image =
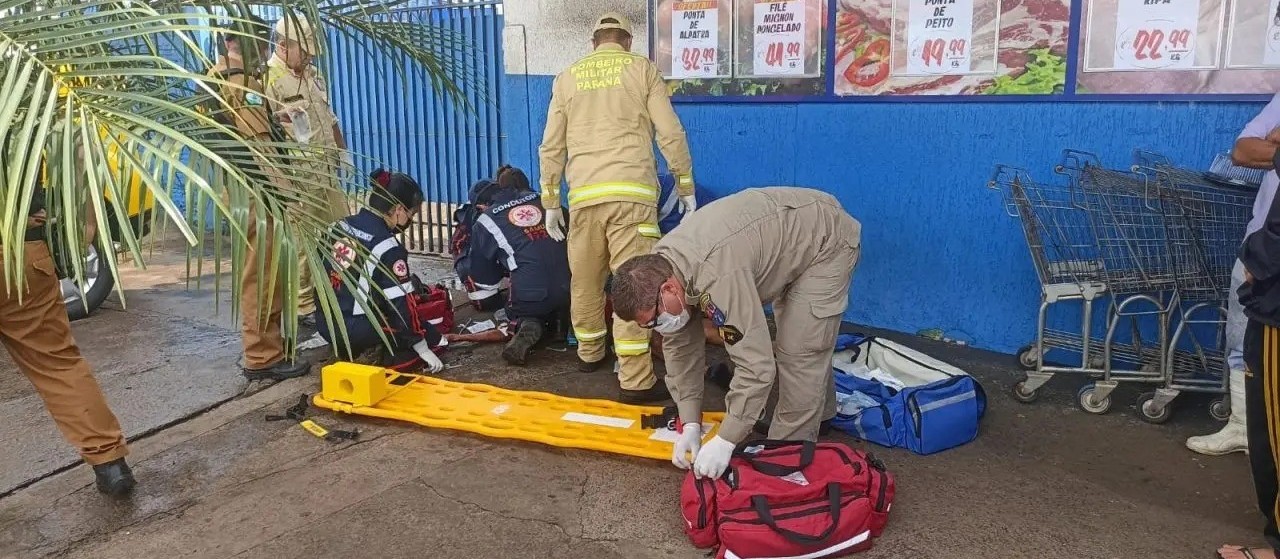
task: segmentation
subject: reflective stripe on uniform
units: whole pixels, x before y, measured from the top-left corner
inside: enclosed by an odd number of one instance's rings
[[[487,213],[481,215],[477,218],[476,222],[487,230],[501,249],[506,253],[506,266],[509,272],[514,272],[518,267],[514,254],[514,249],[499,227]]]
[[[560,190],[559,186],[547,185],[542,185],[541,187],[542,191],[541,196],[543,198],[559,198],[560,194]]]
[[[653,238],[661,238],[661,232],[658,226],[654,224],[640,224],[638,227],[638,231],[640,235]]]
[[[483,300],[498,294],[500,285],[491,285],[476,283],[473,282],[473,291],[468,292],[468,298],[473,301]]]
[[[392,300],[406,296],[414,291],[414,287],[412,282],[406,282],[399,285],[393,286],[382,290],[384,295],[388,300]]]
[[[568,196],[569,205],[572,206],[578,203],[609,196],[623,196],[656,203],[659,197],[657,187],[636,183],[601,183],[571,189]]]
[[[577,340],[584,341],[590,341],[602,338],[608,334],[607,330],[593,331],[582,331],[575,328],[574,333]]]
[[[615,351],[618,356],[633,356],[642,355],[648,353],[650,349],[650,344],[648,340],[629,340],[617,339],[615,343]]]
[[[394,237],[388,237],[374,246],[368,259],[365,268],[366,274],[361,276],[359,280],[358,291],[353,298],[353,315],[364,315],[366,312],[364,308],[360,303],[361,300],[367,300],[370,289],[369,280],[377,269],[382,257],[391,249],[399,245],[399,241]]]
[[[678,177],[678,184],[682,186],[693,186],[693,179],[691,175],[682,175]]]

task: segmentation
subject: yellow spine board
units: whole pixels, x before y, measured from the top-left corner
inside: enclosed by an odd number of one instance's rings
[[[428,427],[465,431],[491,437],[523,440],[560,447],[593,450],[669,461],[676,432],[665,429],[642,429],[642,415],[661,415],[663,407],[629,405],[606,400],[570,398],[549,393],[511,390],[480,384],[454,382],[425,376],[407,375],[355,363],[337,362],[322,370],[322,392],[313,396],[313,403],[318,407],[342,413],[405,421]],[[723,413],[706,413],[703,418],[705,441],[716,435]],[[385,385],[372,390],[379,398],[368,400],[369,389],[350,379],[376,379],[378,370]],[[343,399],[357,401],[359,405]]]

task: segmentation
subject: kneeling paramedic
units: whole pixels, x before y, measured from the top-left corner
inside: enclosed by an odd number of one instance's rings
[[[761,415],[776,380],[779,394],[768,435],[772,439],[816,441],[820,422],[836,415],[831,360],[852,276],[859,258],[861,225],[831,195],[812,189],[779,187],[750,189],[722,198],[695,212],[657,244],[653,254],[634,257],[617,269],[612,286],[614,310],[623,320],[632,320],[663,335],[667,385],[677,406],[682,432],[674,447],[673,464],[686,469],[692,464],[696,476],[717,477],[722,474],[736,445],[744,441]],[[702,447],[701,414],[705,364],[704,319],[713,323],[719,330],[735,370],[726,399],[726,416],[716,437]],[[762,305],[772,303],[777,324],[777,340],[771,339]]]
[[[390,346],[381,365],[401,372],[442,371],[444,364],[433,351],[442,341],[442,337],[418,310],[417,298],[408,267],[408,252],[395,236],[406,229],[423,204],[423,194],[417,182],[408,176],[379,169],[375,171],[367,208],[336,223],[333,232],[332,252],[322,256],[346,330],[346,340],[338,329],[330,327],[324,313],[318,310],[315,315],[318,332],[339,351],[340,358],[351,360],[365,351],[384,343],[373,320],[386,325],[382,332]]]
[[[499,172],[498,182],[482,181],[472,189],[483,209],[476,217],[470,233],[468,259],[468,277],[463,281],[469,286],[482,286],[486,290],[495,289],[504,276],[511,278],[505,310],[517,331],[503,351],[504,360],[512,364],[523,365],[532,347],[540,341],[548,323],[555,322],[568,308],[570,296],[569,266],[565,241],[551,238],[544,224],[540,194],[529,188],[528,180],[519,169],[505,168]]]

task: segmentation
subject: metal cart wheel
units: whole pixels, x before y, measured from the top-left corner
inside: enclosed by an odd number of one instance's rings
[[[1171,417],[1172,407],[1168,405],[1156,409],[1152,402],[1155,396],[1155,392],[1145,392],[1140,395],[1136,402],[1141,418],[1148,423],[1159,424],[1165,423]]]
[[[1081,387],[1077,394],[1077,402],[1082,409],[1087,412],[1093,414],[1104,414],[1108,412],[1111,406],[1111,399],[1109,395],[1099,400],[1095,396],[1096,386],[1093,384],[1088,384]]]
[[[1230,401],[1227,395],[1212,401],[1209,407],[1209,412],[1212,418],[1219,421],[1225,421],[1229,420],[1232,411],[1230,405]]]
[[[1017,358],[1020,366],[1025,370],[1035,370],[1039,362],[1040,352],[1038,352],[1035,344],[1029,344],[1019,349],[1017,353]]]
[[[1022,403],[1028,404],[1036,401],[1039,397],[1039,390],[1026,390],[1026,379],[1015,384],[1011,392],[1015,400]]]

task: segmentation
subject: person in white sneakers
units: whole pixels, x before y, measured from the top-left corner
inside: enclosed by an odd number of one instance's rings
[[[1226,333],[1230,371],[1229,379],[1231,414],[1227,424],[1217,433],[1189,438],[1185,444],[1191,451],[1214,456],[1247,451],[1247,423],[1245,417],[1245,370],[1243,348],[1247,321],[1237,293],[1245,279],[1244,266],[1237,260],[1232,275]],[[1271,170],[1273,166],[1272,158],[1280,144],[1280,93],[1242,130],[1232,152],[1233,163],[1243,167]],[[1245,238],[1262,228],[1280,183],[1280,176],[1268,171],[1256,196],[1252,218],[1245,233]]]

